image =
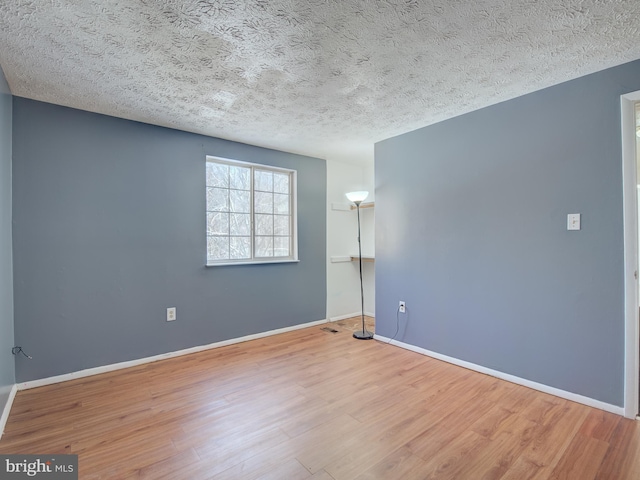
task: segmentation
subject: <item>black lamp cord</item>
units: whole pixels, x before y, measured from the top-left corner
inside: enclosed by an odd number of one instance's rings
[[[19,346],[14,346],[11,351],[13,355],[17,355],[20,353],[24,356],[29,359],[32,359],[32,357],[24,352],[24,350]]]
[[[399,315],[400,307],[398,307],[396,313],[396,330],[393,337],[386,343],[389,344],[395,339],[398,334],[399,330]]]

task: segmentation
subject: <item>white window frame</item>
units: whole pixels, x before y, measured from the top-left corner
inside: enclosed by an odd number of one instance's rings
[[[233,259],[209,260],[208,250],[205,242],[205,265],[209,267],[231,265],[265,264],[298,262],[297,201],[297,171],[289,169],[251,162],[242,161],[220,157],[207,155],[205,165],[205,240],[208,236],[206,194],[209,186],[206,182],[206,163],[214,163],[251,168],[250,181],[250,195],[251,223],[250,227],[251,235],[251,258],[243,259]],[[276,173],[285,173],[289,175],[290,181],[290,255],[286,257],[255,257],[255,210],[254,197],[255,189],[254,182],[256,169],[270,171]]]

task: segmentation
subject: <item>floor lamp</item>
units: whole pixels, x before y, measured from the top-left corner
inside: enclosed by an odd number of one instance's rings
[[[361,203],[368,197],[368,191],[358,191],[355,192],[346,193],[347,199],[356,205],[358,222],[358,236],[359,258],[360,287],[361,299],[361,307],[362,329],[353,333],[353,337],[357,339],[364,340],[373,339],[373,333],[367,331],[365,326],[364,311],[363,277],[362,274],[362,258],[361,239],[360,216],[359,211]]]

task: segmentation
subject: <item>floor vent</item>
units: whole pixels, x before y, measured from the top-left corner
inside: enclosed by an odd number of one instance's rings
[[[338,330],[328,327],[322,327],[321,330],[326,331],[332,333],[338,333]]]

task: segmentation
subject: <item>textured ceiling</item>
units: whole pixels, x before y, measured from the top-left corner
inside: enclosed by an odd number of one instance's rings
[[[253,0],[3,0],[0,4],[0,63],[14,95],[174,128],[314,156],[354,161],[372,159],[374,142],[595,71],[640,58],[640,2],[636,0],[424,0]]]

